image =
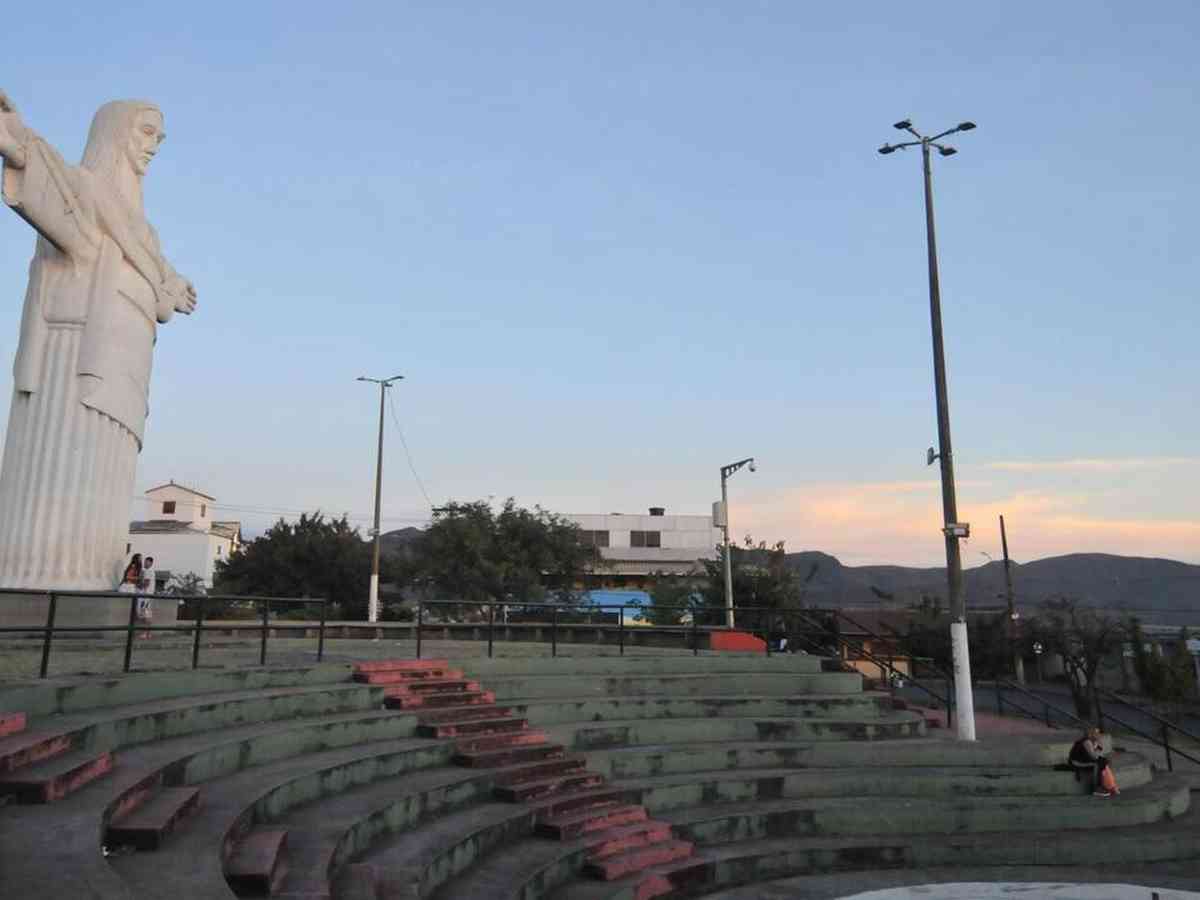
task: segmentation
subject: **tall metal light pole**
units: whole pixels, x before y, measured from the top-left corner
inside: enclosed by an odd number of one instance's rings
[[[930,304],[939,446],[938,454],[930,454],[929,462],[940,458],[946,556],[956,699],[958,706],[957,731],[959,740],[975,740],[975,727],[959,538],[970,536],[968,526],[958,522],[957,515],[942,329],[941,307],[934,221],[931,166],[931,146],[943,156],[951,156],[958,151],[938,141],[950,134],[972,130],[977,126],[968,120],[933,136],[924,136],[917,131],[908,119],[893,124],[895,128],[910,133],[916,139],[895,145],[886,144],[878,150],[885,155],[906,147],[920,146],[922,154]]]
[[[381,510],[382,463],[385,403],[386,392],[394,382],[403,379],[402,374],[384,379],[378,379],[361,376],[357,378],[358,381],[378,384],[380,388],[380,400],[374,514],[374,525],[372,531],[374,543],[372,572],[370,579],[368,603],[368,621],[374,623],[378,621],[379,615],[378,592],[380,563]]]
[[[730,537],[727,491],[727,481],[730,476],[747,464],[752,472],[756,470],[754,458],[750,457],[721,467],[721,497],[722,519],[724,550],[724,577],[726,616],[726,627],[734,629],[734,615]]]

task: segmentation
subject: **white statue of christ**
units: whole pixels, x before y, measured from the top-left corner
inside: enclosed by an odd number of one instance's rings
[[[0,476],[0,588],[114,589],[123,561],[137,457],[142,446],[156,326],[196,307],[195,290],[163,257],[156,233],[144,216],[141,179],[165,136],[162,113],[151,103],[121,100],[103,105],[94,118],[81,164],[69,167],[51,146],[24,125],[11,101],[0,91],[0,156],[3,160],[3,200],[39,234],[30,268],[14,371],[15,382]]]

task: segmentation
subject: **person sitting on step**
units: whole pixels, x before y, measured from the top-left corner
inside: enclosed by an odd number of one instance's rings
[[[1068,762],[1074,771],[1077,780],[1087,772],[1090,787],[1096,797],[1110,797],[1119,792],[1108,758],[1104,753],[1102,734],[1099,728],[1090,727],[1082,737],[1074,743],[1069,753]]]

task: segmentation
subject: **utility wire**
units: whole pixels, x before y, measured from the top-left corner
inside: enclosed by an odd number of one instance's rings
[[[431,510],[434,506],[416,469],[401,426],[394,407],[394,402],[391,394],[389,392],[388,397],[388,403],[392,418],[396,428],[408,462],[409,467],[418,486]]]

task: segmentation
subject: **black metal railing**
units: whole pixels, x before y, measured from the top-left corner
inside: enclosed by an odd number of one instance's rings
[[[1105,718],[1129,728],[1110,712],[1104,712],[1099,701],[1099,695],[1103,695],[1109,700],[1117,703],[1153,720],[1158,726],[1160,738],[1155,741],[1164,749],[1168,771],[1173,771],[1172,754],[1176,754],[1194,763],[1200,763],[1200,760],[1181,749],[1177,744],[1173,747],[1171,743],[1172,732],[1191,741],[1193,750],[1200,746],[1200,737],[1177,724],[1144,707],[1126,700],[1115,693],[1106,689],[1097,689],[1096,707],[1099,724],[1103,728]]]
[[[1003,716],[1005,703],[1019,714],[1044,722],[1049,727],[1055,728],[1060,726],[1053,721],[1052,712],[1085,730],[1096,724],[1103,730],[1110,731],[1106,723],[1115,724],[1124,732],[1141,738],[1157,746],[1164,751],[1168,771],[1173,771],[1173,755],[1177,755],[1199,765],[1200,759],[1181,749],[1178,745],[1171,745],[1171,729],[1196,741],[1196,736],[1149,711],[1123,700],[1107,691],[1097,691],[1156,720],[1162,727],[1159,735],[1153,734],[1108,711],[1103,710],[1097,699],[1095,724],[1078,715],[1049,702],[1043,697],[1010,680],[998,679],[995,684],[998,713]],[[1012,691],[1033,701],[1042,707],[1040,715],[1029,710],[1005,695],[1005,691]]]
[[[44,625],[0,626],[0,634],[27,634],[41,632],[43,636],[39,677],[45,679],[48,673],[54,635],[72,633],[125,632],[125,640],[122,672],[130,672],[135,638],[138,633],[168,632],[173,633],[192,633],[191,669],[199,668],[201,641],[205,626],[205,608],[208,604],[235,602],[256,604],[259,622],[253,623],[222,623],[221,631],[257,630],[260,635],[259,665],[266,664],[272,605],[321,605],[317,641],[317,662],[323,659],[328,606],[327,600],[322,598],[290,598],[232,595],[206,595],[186,596],[145,592],[131,593],[107,591],[50,591],[34,589],[2,589],[0,593],[0,601],[6,596],[43,597],[48,599],[46,619]],[[129,608],[127,623],[123,625],[57,625],[59,598],[83,599],[128,600]],[[156,603],[186,603],[195,605],[197,615],[192,624],[156,625],[138,618],[138,606],[141,599],[148,599]]]

